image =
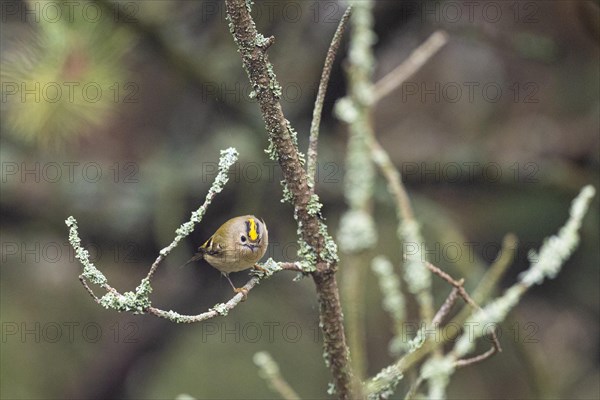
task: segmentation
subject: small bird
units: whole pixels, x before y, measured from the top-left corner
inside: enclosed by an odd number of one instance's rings
[[[229,273],[242,271],[250,268],[263,269],[256,264],[264,255],[268,246],[268,232],[265,222],[252,215],[234,217],[222,224],[208,240],[198,248],[198,252],[183,265],[202,259],[206,260],[210,265],[220,271],[227,279],[236,293],[242,292],[246,296],[245,290],[234,286],[229,277]]]

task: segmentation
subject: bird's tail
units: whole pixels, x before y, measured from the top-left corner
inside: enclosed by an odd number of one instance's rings
[[[204,258],[204,252],[198,252],[186,262],[179,267],[182,268],[187,265],[195,261],[200,260]]]

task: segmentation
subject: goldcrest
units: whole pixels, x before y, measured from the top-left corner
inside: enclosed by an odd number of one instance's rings
[[[265,222],[252,215],[234,217],[222,224],[210,238],[198,248],[198,252],[185,264],[198,260],[203,259],[223,274],[228,280],[235,292],[243,291],[235,287],[229,278],[228,273],[242,271],[250,268],[263,269],[256,264],[264,255],[268,246],[268,231]]]

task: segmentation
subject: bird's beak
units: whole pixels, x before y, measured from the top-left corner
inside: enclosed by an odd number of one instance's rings
[[[244,244],[244,246],[248,248],[253,252],[258,248],[258,246],[251,244]]]

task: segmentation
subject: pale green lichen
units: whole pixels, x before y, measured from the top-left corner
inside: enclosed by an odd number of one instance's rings
[[[328,394],[332,396],[334,396],[336,393],[336,387],[334,383],[333,382],[329,382],[328,384],[327,393]]]
[[[269,39],[262,34],[261,33],[257,33],[256,40],[256,46],[261,47],[262,47],[268,44],[269,43]]]
[[[545,278],[553,279],[559,272],[563,264],[570,256],[579,243],[579,231],[583,217],[587,211],[591,198],[594,196],[595,190],[591,185],[584,187],[572,204],[570,211],[570,217],[566,224],[562,227],[557,235],[553,235],[545,241],[540,250],[539,255],[534,252],[529,253],[529,259],[531,266],[527,271],[520,276],[520,280],[524,285],[529,286],[542,283]]]
[[[283,203],[287,203],[285,202],[292,204],[293,202],[293,194],[289,189],[287,185],[285,179],[280,182],[282,186],[282,197],[281,202]]]
[[[252,274],[260,278],[261,279],[265,279],[270,277],[274,274],[283,270],[280,263],[277,262],[270,258],[266,260],[268,261],[258,265],[265,271],[258,270],[256,269],[252,270]]]
[[[380,289],[383,299],[383,309],[388,312],[394,323],[394,336],[390,344],[390,352],[396,355],[408,349],[406,341],[402,334],[403,325],[406,315],[406,306],[404,296],[400,289],[400,281],[397,275],[394,271],[392,263],[385,256],[378,256],[373,259],[371,267],[378,279]]]
[[[412,353],[420,348],[425,343],[426,335],[426,330],[424,324],[423,324],[413,339],[408,341],[406,345],[407,348],[409,353]]]
[[[355,122],[359,117],[359,112],[353,101],[349,98],[345,97],[338,100],[335,104],[334,108],[334,112],[337,118],[347,124],[351,124]]]
[[[69,228],[69,241],[75,252],[76,259],[80,261],[83,266],[83,271],[82,276],[87,280],[96,285],[103,286],[107,284],[107,279],[104,274],[97,269],[89,259],[89,252],[81,246],[81,240],[78,233],[78,227],[76,219],[72,216],[70,216],[64,221]]]
[[[406,314],[405,301],[400,289],[400,281],[394,271],[392,263],[385,256],[378,256],[373,259],[371,267],[378,279],[380,290],[383,296],[383,307],[392,317],[394,321],[403,322]]]
[[[397,386],[404,376],[395,364],[385,368],[381,371],[365,385],[365,392],[369,400],[389,399],[394,393]]]
[[[267,63],[267,72],[269,79],[269,85],[268,89],[273,93],[273,95],[276,99],[280,99],[282,95],[282,88],[278,81],[272,64],[271,63]],[[265,44],[267,40],[268,39],[265,39]]]
[[[268,136],[268,146],[266,150],[265,148],[265,152],[272,161],[279,161],[279,155],[277,151],[277,149],[273,140],[273,132],[269,132],[271,133]]]
[[[246,0],[246,6],[248,13],[251,13],[252,9],[253,4],[254,6],[254,1],[252,0]]]
[[[352,254],[363,252],[374,247],[378,239],[377,230],[370,210],[372,201],[375,176],[375,167],[371,156],[370,143],[374,134],[371,116],[372,112],[370,103],[364,102],[357,90],[361,86],[372,87],[372,75],[374,67],[374,58],[369,56],[369,63],[350,55],[347,72],[349,84],[349,95],[336,103],[335,110],[338,117],[349,125],[349,134],[348,147],[345,164],[346,172],[344,179],[344,195],[350,210],[342,216],[338,236],[340,247],[343,253]],[[364,40],[365,35],[372,35],[372,19],[365,16],[371,13],[373,4],[369,1],[361,1],[352,5],[353,13],[351,18],[352,30],[352,36],[349,48],[367,54],[372,54],[371,43]]]
[[[200,222],[205,214],[208,207],[211,203],[214,197],[223,190],[229,179],[228,174],[230,168],[238,159],[239,153],[235,148],[231,147],[220,152],[220,156],[217,175],[209,190],[204,203],[196,210],[192,212],[189,220],[176,229],[176,236],[170,245],[160,250],[160,254],[164,256],[168,255],[178,244],[182,240],[192,233],[196,224]]]
[[[309,215],[315,216],[319,215],[323,206],[320,200],[318,195],[313,193],[311,196],[306,208]]]
[[[349,206],[354,209],[366,209],[372,197],[375,178],[375,166],[372,159],[368,141],[370,137],[374,134],[369,119],[368,115],[365,111],[356,122],[350,125],[350,134],[346,159],[346,171],[344,183],[344,195]]]
[[[152,288],[148,279],[144,278],[134,292],[129,291],[122,294],[111,292],[106,293],[100,300],[100,304],[107,309],[113,309],[120,312],[131,312],[135,314],[143,314],[151,304],[149,296],[152,291]]]
[[[322,259],[331,264],[335,264],[339,262],[338,247],[336,243],[330,235],[329,235],[327,227],[324,222],[320,221],[319,228],[319,233],[323,236],[324,240],[324,244],[323,248],[319,254]]]
[[[225,316],[228,314],[229,310],[227,307],[227,305],[223,303],[218,303],[213,307],[209,310],[214,311],[221,316]]]
[[[254,354],[253,359],[254,364],[261,370],[261,374],[264,378],[279,375],[279,367],[268,352],[264,351],[261,351]]]
[[[423,365],[421,369],[421,377],[429,381],[429,389],[428,398],[433,399],[446,399],[446,389],[450,380],[450,376],[455,372],[455,363],[451,358],[445,357],[430,357]]]
[[[182,315],[175,311],[171,310],[170,310],[163,314],[165,318],[175,321],[179,321],[177,320],[182,317]]]
[[[164,312],[164,311],[160,313],[160,316],[176,323],[191,323],[196,321],[196,317],[195,316],[185,315],[180,314],[177,312],[172,310],[168,310],[170,311]]]
[[[378,279],[379,286],[383,299],[383,308],[391,317],[394,324],[394,336],[390,342],[389,347],[391,355],[398,355],[410,349],[403,331],[403,325],[405,321],[406,313],[406,306],[404,296],[400,289],[400,280],[394,271],[392,263],[385,257],[379,256],[373,259],[371,266]]]
[[[404,249],[411,249],[410,254],[405,254],[404,277],[407,283],[407,288],[411,293],[416,294],[429,290],[431,286],[431,272],[424,266],[425,257],[423,253],[424,241],[421,236],[420,231],[420,227],[416,221],[412,220],[410,221],[404,221],[399,225],[398,236],[403,241]]]
[[[313,247],[308,244],[303,238],[303,227],[302,222],[298,217],[297,209],[294,212],[294,218],[297,222],[297,233],[299,249],[297,253],[300,260],[298,263],[301,269],[306,273],[315,271],[318,258],[332,265],[340,261],[337,253],[337,245],[331,236],[329,235],[327,227],[323,221],[319,220],[319,233],[323,238],[323,246],[318,256]],[[319,215],[322,206],[317,195],[312,195],[307,206],[308,214],[315,215]],[[286,186],[284,184],[284,196]]]
[[[297,252],[298,257],[300,261],[298,263],[303,272],[312,272],[316,270],[317,256],[313,248],[305,242],[301,235],[300,231],[298,234],[299,236],[298,242],[299,248]]]
[[[100,303],[103,307],[120,311],[129,311],[138,314],[143,313],[150,305],[149,295],[152,289],[148,280],[144,278],[134,292],[127,292],[122,295],[111,290],[100,299]],[[89,252],[81,247],[81,239],[79,239],[77,222],[74,217],[70,216],[65,222],[70,229],[69,236],[69,241],[75,251],[75,256],[82,264],[84,270],[82,274],[84,278],[92,283],[108,289],[106,277],[89,261]]]
[[[304,153],[300,152],[298,146],[298,144],[297,133],[288,120],[286,120],[286,125],[288,133],[290,136],[292,140],[293,145],[297,152],[299,161],[302,166],[305,165],[306,161]]]
[[[344,213],[341,219],[338,234],[338,240],[341,250],[346,253],[357,253],[374,247],[377,241],[377,232],[373,218],[370,214],[360,209],[350,210]]]

